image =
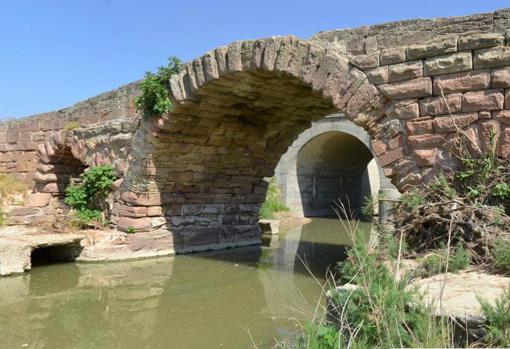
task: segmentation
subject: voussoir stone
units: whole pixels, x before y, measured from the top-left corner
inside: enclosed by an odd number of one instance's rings
[[[474,60],[474,65],[475,69],[484,68],[491,68],[506,65],[510,65],[510,47],[506,46],[497,47],[475,51]]]
[[[415,149],[413,152],[416,162],[417,165],[421,167],[428,167],[433,166],[436,160],[437,149]]]
[[[379,67],[371,69],[365,72],[367,76],[367,77],[372,83],[377,85],[387,83],[389,80],[389,75],[388,66],[381,66],[383,67]]]
[[[497,90],[487,90],[483,91],[479,91],[467,92],[463,94],[462,103],[462,111],[465,112],[485,110],[499,110],[503,109],[504,101],[504,97],[502,93]]]
[[[472,54],[469,52],[460,52],[458,53],[450,54],[446,55],[438,56],[426,59],[424,65],[424,73],[426,76],[447,74],[465,71],[472,69]]]
[[[396,82],[387,84],[379,85],[380,90],[387,96],[396,99],[405,99],[423,97],[430,96],[432,93],[432,83],[430,78],[426,77],[421,77],[423,78],[419,78],[400,82]]]
[[[458,94],[454,94],[446,95],[444,99],[442,96],[438,97],[430,97],[420,100],[420,116],[432,116],[437,115],[457,112],[461,110],[462,94]]]
[[[441,95],[441,89],[446,94],[458,92],[463,92],[471,90],[476,90],[489,88],[490,84],[490,72],[487,68],[486,70],[471,71],[467,72],[450,74],[434,77],[434,95]]]
[[[379,66],[379,52],[375,52],[371,54],[351,56],[350,59],[351,63],[358,67],[358,68],[363,69],[375,68],[375,67]]]
[[[413,45],[407,48],[406,54],[408,59],[416,59],[435,56],[446,53],[457,52],[457,38],[453,36],[448,36],[450,37],[445,37],[436,39],[422,44]]]

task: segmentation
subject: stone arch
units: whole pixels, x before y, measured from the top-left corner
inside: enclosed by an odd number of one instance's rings
[[[63,197],[66,188],[69,184],[71,178],[78,177],[87,167],[87,163],[84,157],[84,142],[79,142],[72,131],[64,131],[55,132],[46,142],[39,144],[37,149],[38,161],[37,168],[34,177],[35,186],[34,191],[37,192],[48,193],[58,197]]]
[[[384,174],[382,167],[378,164],[374,154],[371,148],[371,140],[369,134],[362,128],[347,120],[343,114],[333,114],[317,122],[313,123],[312,127],[303,132],[292,144],[287,151],[281,158],[275,171],[275,176],[278,184],[282,191],[282,199],[295,215],[300,216],[305,216],[306,214],[303,204],[303,195],[298,176],[298,158],[300,151],[306,147],[311,141],[328,134],[343,134],[348,135],[360,142],[360,146],[364,146],[370,152],[372,160],[364,167],[364,171],[361,177],[361,184],[364,188],[361,196],[371,193],[374,197],[378,195],[379,189],[395,189],[389,180]]]
[[[290,36],[232,43],[227,47],[220,47],[185,65],[181,73],[171,78],[170,83],[175,108],[170,114],[157,118],[143,120],[133,140],[132,159],[125,177],[118,206],[118,229],[125,230],[132,227],[140,231],[163,230],[172,232],[175,250],[183,252],[259,243],[258,210],[265,196],[267,185],[265,178],[272,176],[279,159],[296,137],[316,120],[332,113],[342,111],[350,119],[365,128],[373,138],[380,132],[377,121],[382,117],[387,100],[367,79],[365,75],[334,49]]]

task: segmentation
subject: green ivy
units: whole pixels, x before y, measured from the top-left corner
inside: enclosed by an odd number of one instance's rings
[[[144,79],[140,85],[141,95],[136,98],[135,103],[138,111],[144,114],[145,117],[151,117],[160,115],[171,111],[173,107],[171,100],[168,93],[169,89],[169,80],[171,76],[178,73],[181,62],[178,58],[173,56],[169,58],[169,63],[165,66],[159,67],[157,73],[147,72]]]

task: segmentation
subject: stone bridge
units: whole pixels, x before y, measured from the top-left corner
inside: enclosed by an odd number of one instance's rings
[[[441,171],[449,170],[455,165],[451,155],[453,147],[464,144],[474,151],[484,151],[493,145],[499,157],[509,157],[510,151],[510,8],[491,13],[462,17],[403,21],[353,29],[321,32],[306,40],[291,36],[241,41],[212,50],[182,66],[181,72],[168,82],[175,110],[158,118],[144,118],[136,112],[133,101],[139,90],[136,82],[62,110],[0,124],[0,172],[12,173],[33,187],[34,194],[28,197],[28,207],[10,213],[10,222],[42,221],[51,217],[70,176],[94,164],[113,163],[122,177],[115,184],[110,218],[117,229],[124,231],[132,226],[150,239],[163,241],[178,252],[238,246],[260,242],[258,211],[278,161],[295,139],[315,121],[333,113],[341,113],[369,134],[377,163],[401,192],[411,185],[428,181]],[[489,142],[491,134],[495,135],[495,145]]]

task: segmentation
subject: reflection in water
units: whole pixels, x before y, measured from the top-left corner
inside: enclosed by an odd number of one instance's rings
[[[318,219],[306,225],[274,237],[270,247],[251,247],[217,252],[138,261],[101,264],[65,264],[36,267],[27,275],[0,279],[0,348],[129,348],[248,348],[252,346],[246,328],[261,347],[268,346],[276,338],[281,338],[295,331],[294,319],[306,320],[310,318],[320,294],[320,288],[300,261],[305,260],[316,276],[323,281],[327,265],[339,260],[343,253],[343,246],[349,242],[338,220]]]

